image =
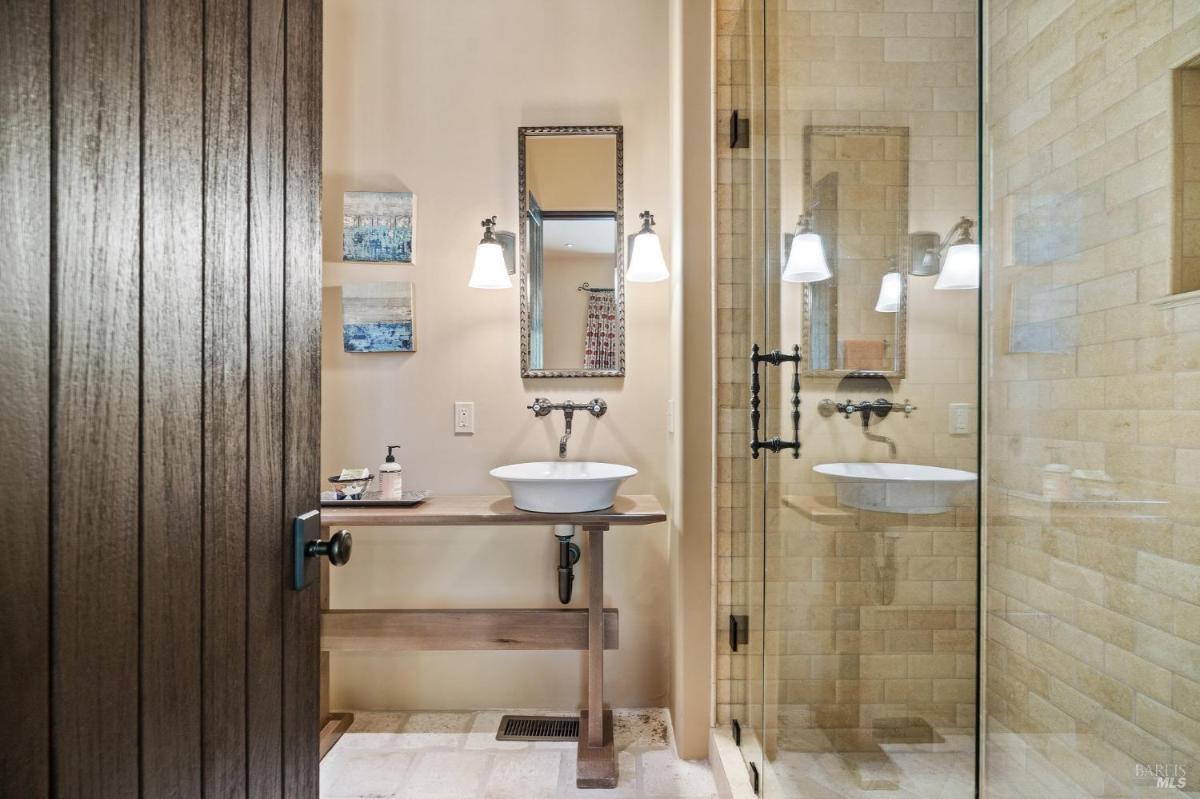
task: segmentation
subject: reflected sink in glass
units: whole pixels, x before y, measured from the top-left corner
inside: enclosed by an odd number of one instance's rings
[[[860,462],[856,463],[828,463],[814,466],[814,471],[830,477],[835,481],[838,504],[864,510],[922,515],[943,513],[950,510],[966,498],[968,486],[976,481],[977,474],[962,470],[913,464]]]
[[[624,480],[637,474],[634,467],[616,464],[580,461],[550,461],[513,464],[495,468],[489,473],[506,484],[512,496],[514,506],[521,510],[550,513],[573,513],[603,510],[613,506],[620,486]]]

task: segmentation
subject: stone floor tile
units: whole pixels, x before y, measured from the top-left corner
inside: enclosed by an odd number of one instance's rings
[[[473,713],[449,712],[415,712],[409,714],[403,727],[398,742],[399,748],[414,749],[458,749],[463,746],[472,721]]]
[[[614,741],[617,749],[638,752],[662,749],[673,749],[674,745],[669,716],[666,710],[661,708],[614,710]]]
[[[492,767],[484,788],[483,799],[557,799],[558,787],[562,757],[561,753],[552,751],[526,751],[522,752],[501,752],[494,755]]]
[[[412,767],[402,792],[396,795],[405,799],[478,799],[481,795],[484,780],[492,755],[482,752],[448,751],[422,752]]]
[[[338,751],[336,747],[321,763],[321,796],[330,799],[362,799],[366,797],[394,797],[401,788],[415,757],[412,753],[345,749]]]
[[[706,761],[686,761],[677,759],[674,750],[656,750],[641,754],[641,772],[644,795],[650,797],[716,797],[717,790],[713,775]]]

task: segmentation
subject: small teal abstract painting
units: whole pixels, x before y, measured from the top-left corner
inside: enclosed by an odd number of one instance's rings
[[[347,261],[390,262],[412,263],[415,225],[415,195],[410,192],[345,192],[343,202],[343,258]]]
[[[398,282],[362,283],[346,284],[342,289],[344,351],[349,352],[415,352],[413,320],[413,294],[411,281]]]

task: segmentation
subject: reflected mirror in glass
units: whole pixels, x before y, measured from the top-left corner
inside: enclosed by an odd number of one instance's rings
[[[804,133],[805,207],[812,229],[822,238],[831,275],[827,280],[803,284],[805,316],[803,331],[806,375],[839,376],[854,372],[870,372],[892,377],[904,377],[907,300],[904,284],[908,264],[909,134],[908,127],[840,126],[807,126]]]

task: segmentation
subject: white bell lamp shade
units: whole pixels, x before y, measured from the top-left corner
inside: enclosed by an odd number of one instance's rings
[[[978,243],[962,243],[953,245],[948,249],[944,264],[934,287],[938,290],[961,290],[978,289],[980,284],[980,252]]]
[[[470,288],[487,289],[507,289],[512,287],[512,282],[508,273],[502,247],[499,243],[484,241],[479,244],[476,251],[473,270],[468,284]]]
[[[820,235],[812,232],[800,232],[793,237],[787,261],[781,279],[786,282],[805,283],[817,282],[827,279],[831,276]]]
[[[893,271],[885,274],[882,279],[880,291],[875,308],[876,312],[895,313],[900,310],[903,297],[903,278],[899,272]]]
[[[669,272],[665,262],[659,237],[652,228],[654,223],[653,215],[646,211],[640,215],[643,221],[643,227],[634,238],[631,250],[629,265],[625,276],[627,281],[637,283],[650,283],[663,281],[669,279]]]

